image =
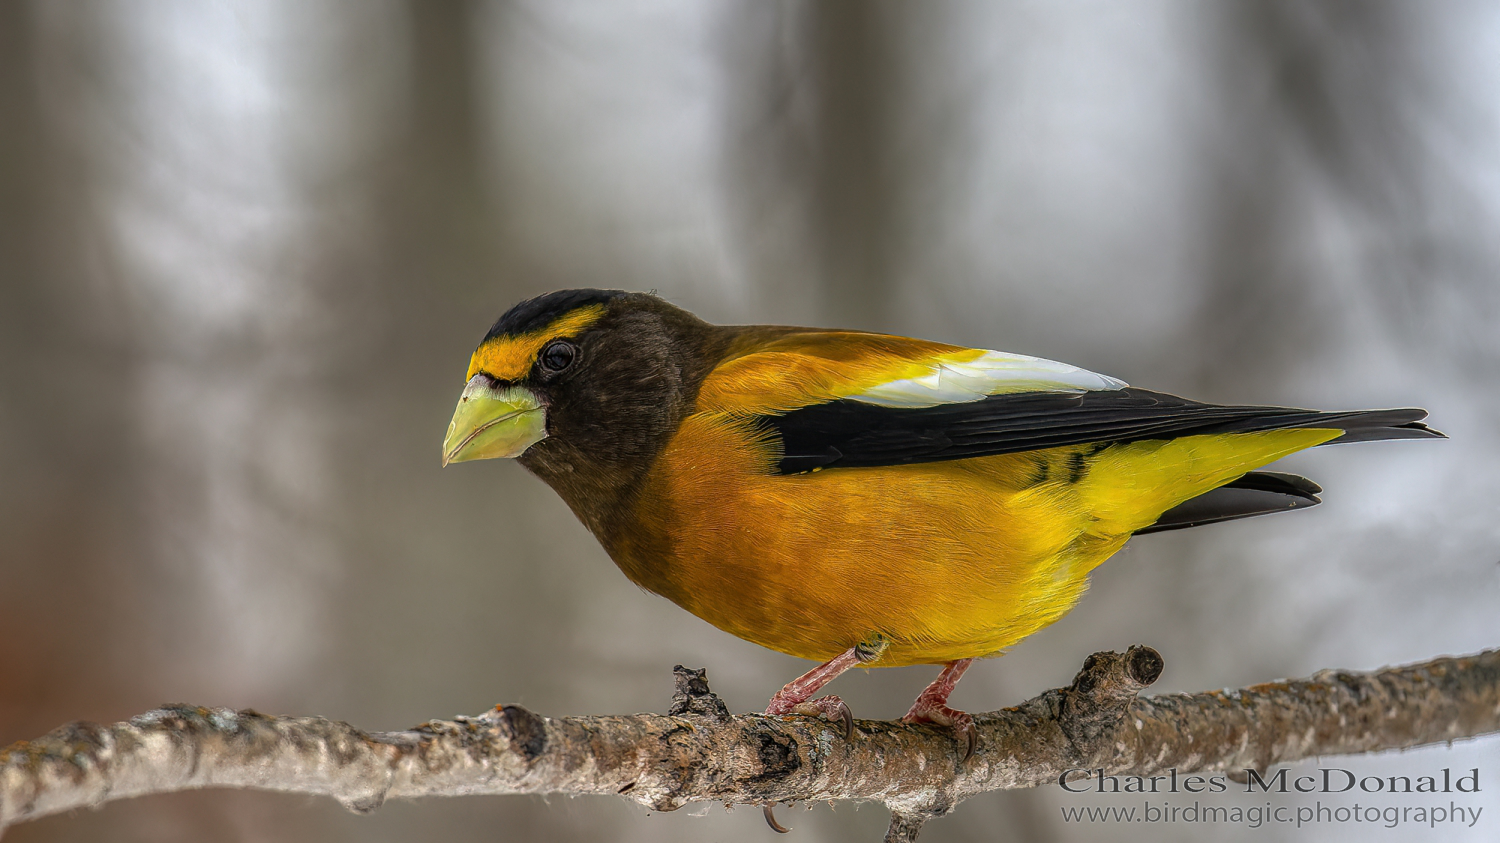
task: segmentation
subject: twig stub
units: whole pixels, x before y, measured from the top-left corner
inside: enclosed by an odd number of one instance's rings
[[[1111,651],[1096,653],[1088,657],[1070,687],[1062,691],[1059,725],[1071,743],[1080,761],[1092,761],[1108,741],[1107,737],[1116,730],[1140,691],[1157,680],[1162,672],[1165,663],[1157,651],[1147,646],[1135,645],[1122,654]]]
[[[698,669],[689,669],[680,664],[673,667],[675,688],[668,714],[672,716],[703,716],[722,721],[731,718],[728,708],[718,696],[710,690],[706,675],[706,668]]]

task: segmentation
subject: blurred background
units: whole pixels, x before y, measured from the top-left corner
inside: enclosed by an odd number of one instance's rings
[[[502,310],[526,296],[574,285],[653,290],[713,321],[795,323],[878,330],[1051,357],[1201,400],[1346,408],[1423,405],[1453,440],[1320,449],[1281,464],[1325,485],[1326,504],[1309,512],[1139,539],[1103,568],[1077,611],[966,678],[954,702],[975,712],[1007,706],[1069,681],[1089,652],[1147,642],[1167,658],[1158,692],[1235,686],[1332,667],[1367,669],[1500,645],[1500,6],[1487,2],[815,2],[663,0],[656,2],[34,2],[0,1],[0,746],[78,719],[117,721],[169,701],[324,715],[383,730],[515,701],[549,716],[665,710],[674,663],[702,666],[733,710],[752,711],[808,664],[736,640],[628,583],[555,495],[513,463],[472,463],[439,470],[439,446],[473,347]],[[691,808],[660,816],[614,798],[476,798],[396,803],[360,818],[323,799],[207,791],[137,800],[12,828],[6,841],[772,840],[756,809]],[[925,830],[924,841],[1365,840],[1370,825],[1289,827],[1066,825],[1058,806],[1120,804],[1046,788],[977,797]],[[1380,830],[1390,840],[1492,839],[1500,822],[1500,738],[1328,763],[1371,776],[1482,769],[1479,826]],[[849,673],[834,685],[861,717],[899,717],[934,668]],[[848,803],[779,813],[803,842],[879,840],[886,811]]]

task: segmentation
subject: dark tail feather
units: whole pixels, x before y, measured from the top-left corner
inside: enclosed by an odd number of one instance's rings
[[[1136,535],[1179,529],[1267,514],[1311,507],[1321,502],[1317,496],[1322,489],[1310,480],[1296,475],[1276,472],[1250,472],[1227,484],[1191,499],[1167,511],[1152,525],[1137,531]]]
[[[1309,507],[1319,503],[1320,486],[1307,479],[1293,474],[1260,471],[1248,473],[1233,481],[1182,503],[1166,512],[1152,525],[1137,531],[1136,535],[1172,530]],[[1345,432],[1325,445],[1385,440],[1445,438],[1443,434],[1424,425],[1426,411],[1417,408],[1342,412],[1295,411],[1240,419],[1195,432],[1208,433],[1239,433],[1281,429],[1310,428],[1338,428]]]
[[[1249,432],[1278,429],[1305,428],[1338,428],[1346,431],[1343,435],[1325,444],[1337,444],[1384,440],[1446,438],[1441,432],[1431,429],[1421,421],[1428,413],[1420,408],[1395,409],[1336,412],[1296,411],[1280,414],[1251,417],[1220,425],[1203,432]]]
[[[1444,434],[1429,427],[1420,420],[1428,416],[1425,410],[1416,408],[1367,411],[1345,414],[1344,435],[1326,444],[1338,444],[1384,440],[1447,438]]]

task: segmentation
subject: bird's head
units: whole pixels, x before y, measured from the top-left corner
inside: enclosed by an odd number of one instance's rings
[[[544,295],[516,305],[495,323],[471,357],[465,386],[443,444],[443,464],[491,458],[516,458],[568,497],[610,492],[645,469],[689,408],[720,341],[717,328],[653,295],[605,290],[565,290]]]

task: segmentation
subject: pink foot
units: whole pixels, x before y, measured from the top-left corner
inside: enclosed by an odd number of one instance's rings
[[[964,659],[948,664],[933,683],[922,692],[902,720],[907,723],[927,722],[950,727],[965,745],[964,762],[972,757],[977,747],[977,734],[971,714],[948,707],[946,700],[973,659]]]
[[[965,752],[963,757],[965,761],[972,757],[977,747],[977,734],[972,715],[949,707],[940,703],[924,704],[926,697],[924,693],[902,719],[905,723],[915,723],[926,722],[951,727],[965,746]]]
[[[841,722],[845,739],[853,736],[853,719],[851,710],[839,697],[830,695],[811,700],[812,695],[834,678],[852,666],[859,663],[855,648],[851,649],[789,683],[772,697],[765,711],[767,715],[799,714],[822,717],[828,720]]]
[[[783,698],[779,692],[771,701],[764,714],[772,715],[796,714],[821,717],[826,720],[840,722],[845,739],[852,737],[853,731],[853,718],[851,709],[837,695],[828,695],[815,699],[798,702],[788,698]]]

